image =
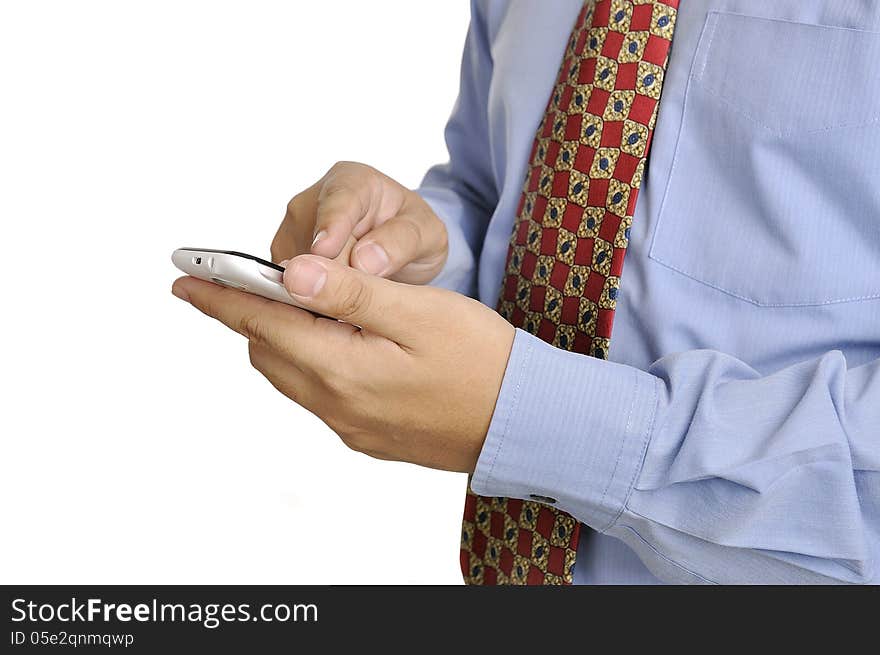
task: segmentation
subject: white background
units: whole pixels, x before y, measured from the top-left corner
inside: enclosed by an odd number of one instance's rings
[[[467,3],[401,0],[285,2],[0,0],[0,270],[4,287],[0,328],[0,583],[459,583],[458,542],[465,476],[370,459],[347,449],[323,423],[279,394],[248,363],[246,342],[169,294],[176,273],[168,257],[176,246],[236,249],[264,255],[288,200],[341,158],[365,161],[414,188],[429,165],[447,159],[441,131],[457,94],[460,55],[468,19]]]

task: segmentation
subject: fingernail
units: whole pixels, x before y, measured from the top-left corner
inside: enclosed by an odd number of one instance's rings
[[[327,274],[325,268],[313,260],[306,259],[293,261],[287,269],[284,277],[289,292],[294,295],[305,298],[313,297],[318,294],[326,282]]]
[[[284,268],[286,268],[288,264],[290,261],[290,259],[287,259],[280,261],[278,265]]]
[[[388,268],[390,264],[390,260],[384,249],[377,244],[371,242],[360,245],[355,249],[356,260],[359,267],[366,272],[375,275],[379,275],[385,272]]]
[[[189,302],[189,297],[185,290],[179,285],[172,285],[172,294],[182,300]]]
[[[313,241],[311,245],[312,250],[318,242],[322,239],[327,236],[327,231],[325,230],[321,230],[314,236]]]

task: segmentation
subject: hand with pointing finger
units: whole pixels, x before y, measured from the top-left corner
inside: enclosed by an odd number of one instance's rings
[[[302,254],[311,253],[340,261],[364,272],[411,284],[427,284],[440,272],[447,258],[447,234],[444,224],[420,196],[369,166],[351,162],[338,162],[319,181],[293,198],[288,205],[286,214],[272,242],[271,253],[273,261],[278,262]]]
[[[284,273],[284,285],[299,304],[315,312],[344,320],[317,317],[306,311],[186,276],[174,282],[173,293],[248,338],[251,363],[282,393],[320,417],[349,447],[377,458],[406,461],[434,468],[465,472],[473,472],[491,419],[513,341],[514,328],[493,310],[470,298],[441,289],[400,283],[363,273],[339,262],[312,255],[293,257]]]

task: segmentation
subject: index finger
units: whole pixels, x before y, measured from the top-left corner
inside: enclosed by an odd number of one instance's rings
[[[405,196],[395,183],[374,168],[355,162],[337,162],[323,178],[315,209],[315,236],[310,249],[311,253],[332,259],[339,257],[346,247],[374,226],[393,216],[400,210]]]
[[[338,346],[328,341],[334,331],[332,325],[337,321],[317,317],[309,312],[292,306],[188,276],[176,280],[172,287],[172,293],[251,341],[261,344],[287,356],[297,363],[312,367],[322,358],[318,355]]]

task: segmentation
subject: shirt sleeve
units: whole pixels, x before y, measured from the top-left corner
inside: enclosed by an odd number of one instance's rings
[[[447,229],[449,245],[447,262],[432,284],[472,296],[476,294],[476,264],[488,224],[498,200],[498,192],[491,169],[488,118],[488,95],[492,69],[485,18],[481,3],[474,0],[471,4],[471,19],[463,55],[459,96],[445,130],[449,161],[429,169],[417,191],[443,221]]]
[[[645,371],[558,349],[518,329],[492,422],[471,484],[476,494],[531,499],[541,496],[595,530],[620,538],[633,548],[653,574],[668,582],[751,583],[868,583],[876,580],[875,564],[880,546],[880,359],[851,369],[838,350],[763,377],[741,361],[716,351],[697,350],[664,357]]]

